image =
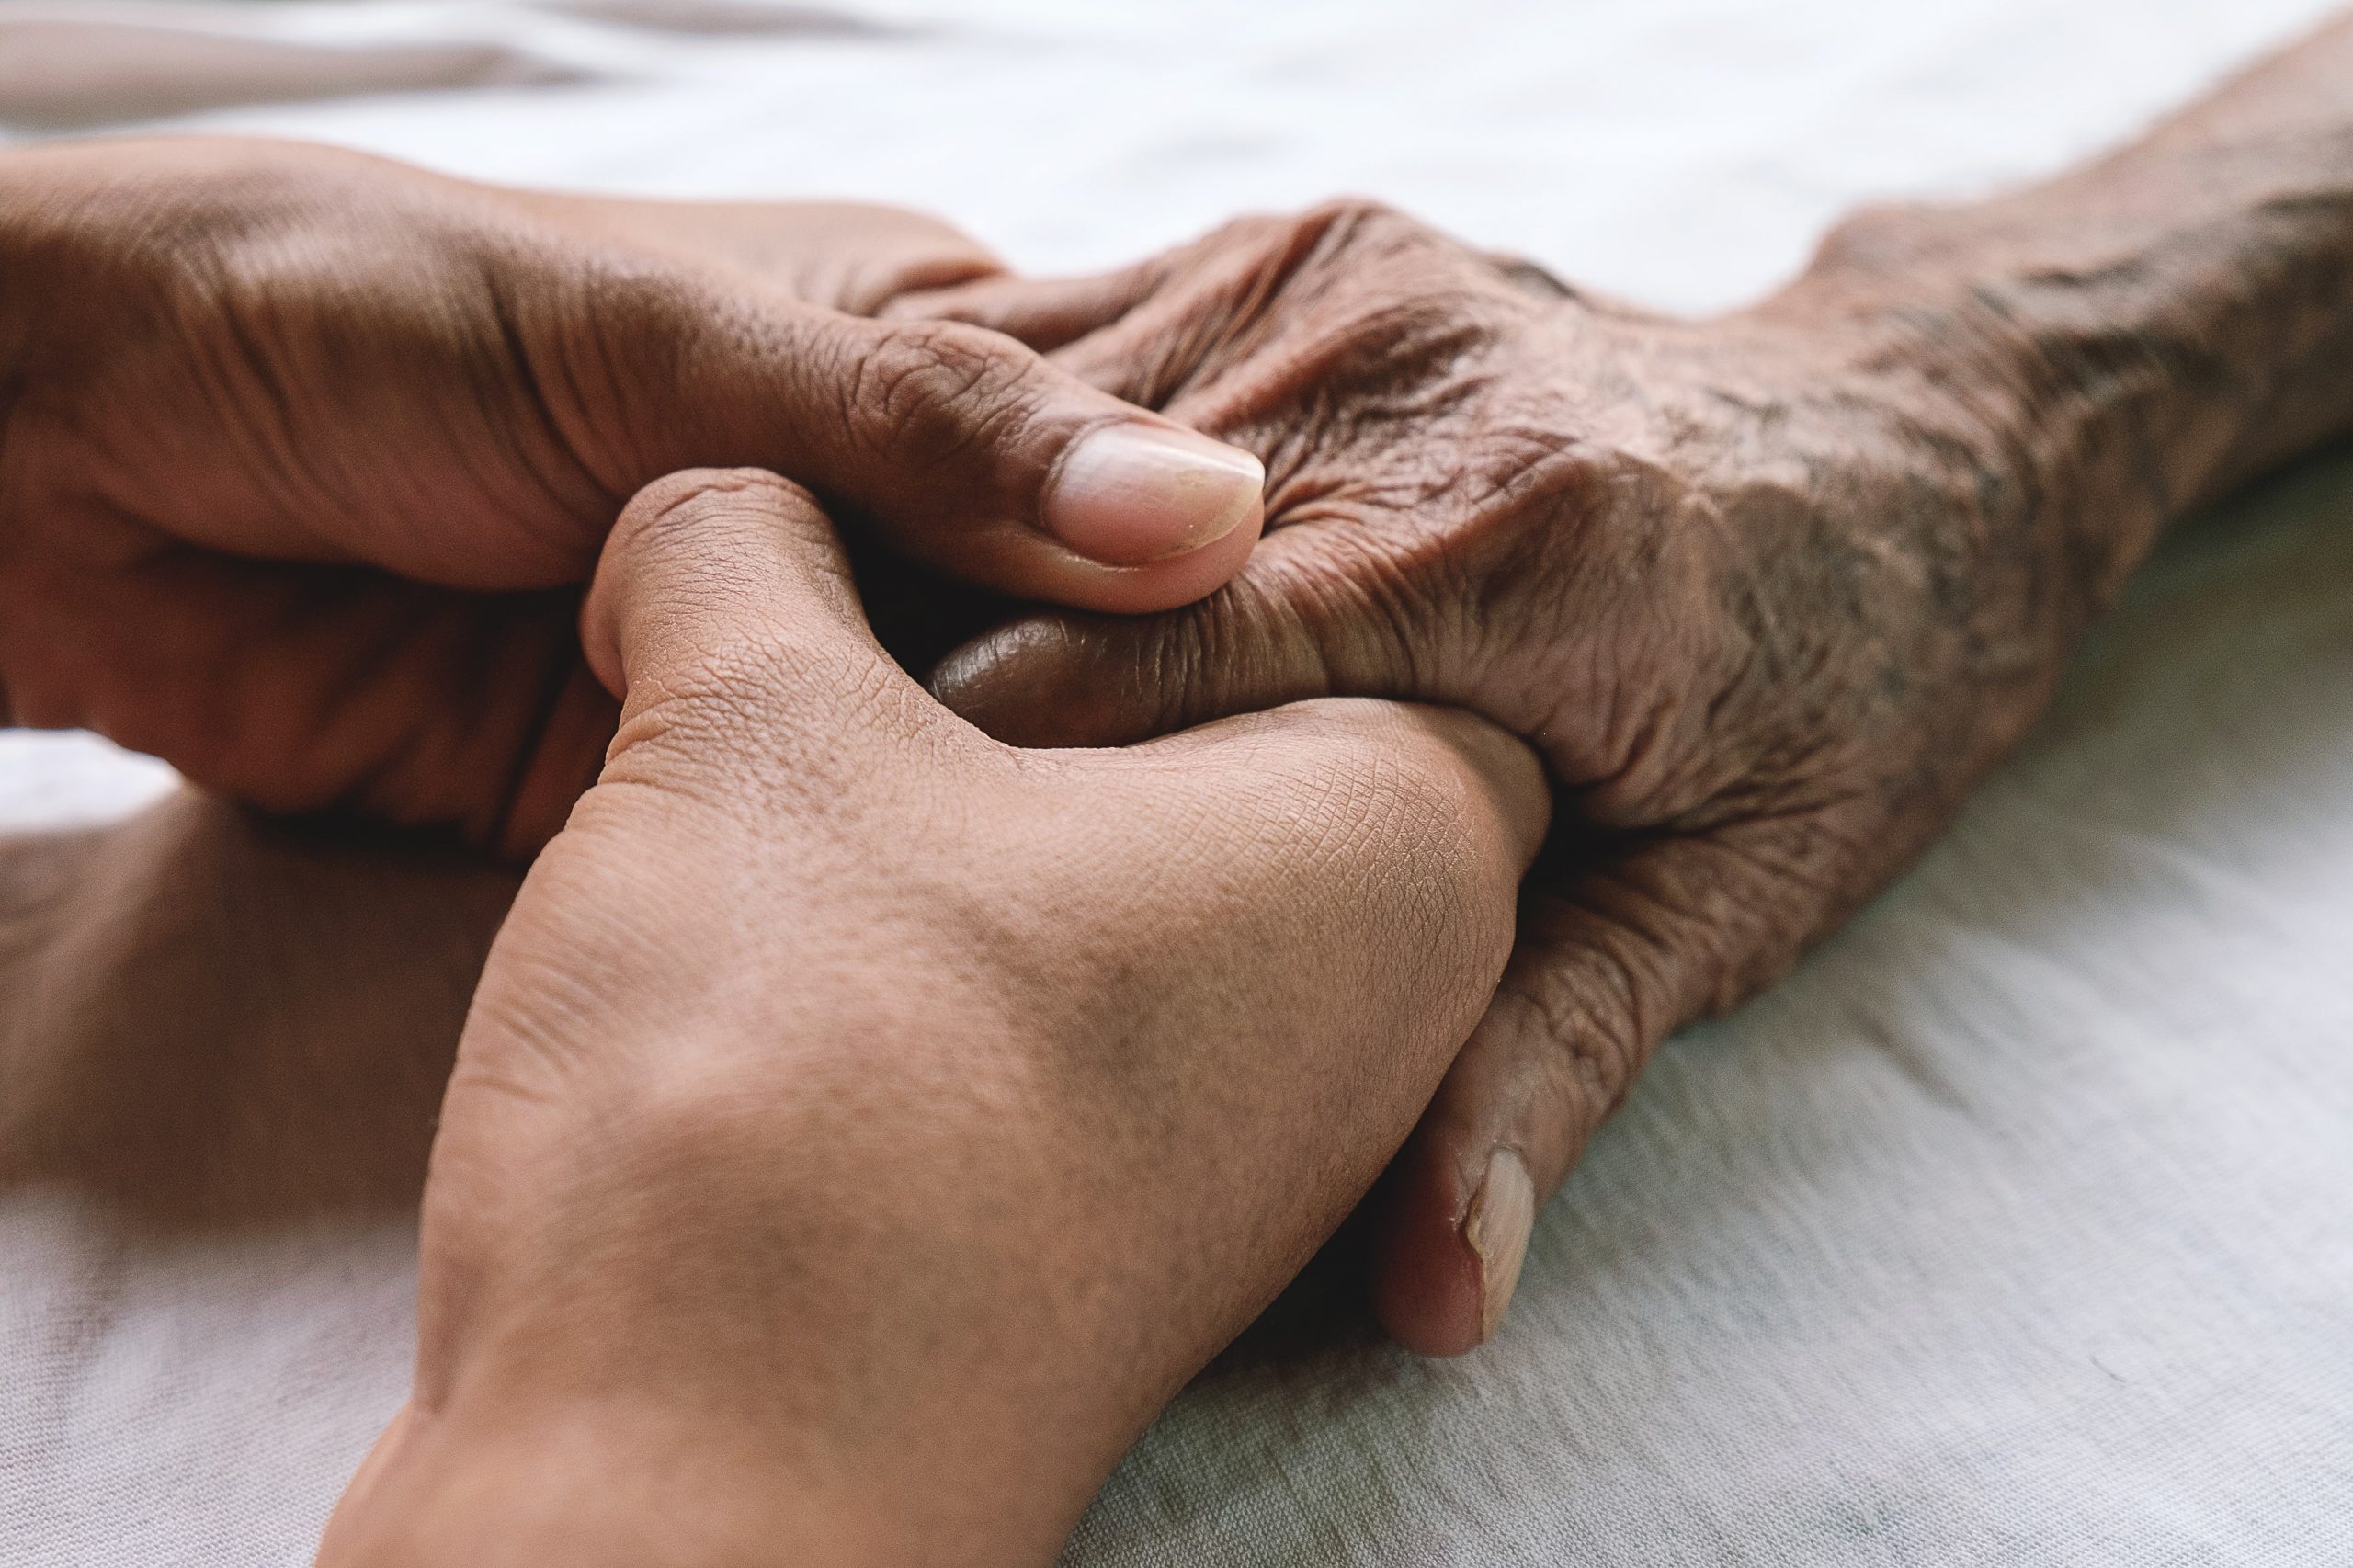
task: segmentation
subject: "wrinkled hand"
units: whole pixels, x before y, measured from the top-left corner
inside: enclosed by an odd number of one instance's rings
[[[853,316],[901,290],[989,275],[995,267],[972,243],[924,220],[858,207],[701,207],[499,191],[324,147],[198,140],[25,149],[0,160],[0,722],[87,726],[167,759],[201,782],[278,810],[347,807],[404,823],[456,824],[472,840],[521,853],[545,838],[597,768],[614,710],[580,662],[573,620],[579,589],[619,506],[643,482],[693,462],[762,462],[790,469],[915,558],[969,581],[1022,596],[1117,611],[1165,608],[1205,593],[1236,568],[1256,533],[1256,465],[1087,389],[1004,338],[961,327],[886,325]]]
[[[676,475],[639,496],[612,533],[582,619],[595,666],[625,704],[610,763],[531,870],[482,978],[444,1111],[424,1213],[415,1392],[339,1509],[320,1560],[335,1568],[404,1565],[1041,1564],[1142,1425],[1296,1269],[1383,1167],[1483,1008],[1508,952],[1515,885],[1544,827],[1543,780],[1526,748],[1467,714],[1356,700],[1292,705],[1121,751],[1024,754],[991,741],[937,705],[869,636],[834,535],[804,494],[767,474]]]
[[[1759,989],[1913,855],[2041,705],[2091,594],[2018,514],[1976,414],[1924,375],[1883,320],[1842,310],[1835,253],[1805,285],[1758,311],[1706,325],[1658,319],[1567,290],[1530,267],[1475,254],[1396,212],[1348,203],[1291,220],[1245,221],[1140,268],[1078,283],[985,280],[902,303],[1015,334],[1098,386],[1259,453],[1268,466],[1267,535],[1233,584],[1191,609],[1135,622],[1040,613],[962,650],[937,677],[948,702],[1020,744],[1106,744],[1310,696],[1371,693],[1464,705],[1534,743],[1548,763],[1558,798],[1555,836],[1523,903],[1519,949],[1494,1006],[1445,1084],[1400,1172],[1378,1296],[1390,1329],[1417,1349],[1460,1352],[1491,1334],[1516,1279],[1536,1198],[1551,1193],[1665,1032]]]

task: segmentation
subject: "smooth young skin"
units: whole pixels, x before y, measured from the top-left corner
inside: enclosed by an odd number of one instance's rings
[[[596,771],[615,712],[577,656],[577,594],[623,501],[647,481],[697,462],[784,466],[919,560],[1005,592],[1118,612],[1161,608],[1199,597],[1239,567],[1259,525],[1257,462],[1092,391],[1004,337],[963,326],[883,324],[852,315],[902,290],[997,271],[978,246],[926,219],[834,204],[777,208],[599,201],[496,190],[332,149],[256,142],[180,139],[0,152],[0,722],[94,728],[239,798],[284,812],[337,808],[443,827],[515,855],[543,842]]]
[[[324,1568],[1044,1565],[1117,1458],[1180,1384],[1273,1297],[1381,1170],[1484,1006],[1509,950],[1516,885],[1547,819],[1541,770],[1521,744],[1467,714],[1355,699],[1298,704],[1116,752],[1020,753],[947,713],[872,642],[831,528],[804,493],[766,472],[665,479],[635,500],[609,539],[583,619],[592,662],[624,706],[607,767],[529,874],[483,976],[446,1104],[425,1206],[415,1392],[348,1493],[320,1552]]]
[[[1524,904],[1518,953],[1494,1007],[1438,1096],[1400,1173],[1380,1304],[1396,1336],[1426,1353],[1461,1352],[1495,1331],[1535,1214],[1666,1032],[1766,986],[1915,855],[2046,704],[2070,646],[2168,521],[2276,460],[2353,426],[2353,19],[2255,71],[2132,147],[2038,189],[1972,208],[1870,211],[1841,227],[1803,278],[1755,309],[1706,324],[1667,320],[1583,294],[1369,204],[1241,223],[1120,275],[1062,284],[992,279],[896,304],[1011,331],[1097,385],[1259,453],[1269,470],[1267,537],[1234,583],[1197,608],[1140,622],[1043,614],[983,639],[941,671],[937,689],[995,733],[1027,744],[1111,744],[1227,713],[1336,693],[1460,703],[1531,741],[1549,763],[1561,828]]]

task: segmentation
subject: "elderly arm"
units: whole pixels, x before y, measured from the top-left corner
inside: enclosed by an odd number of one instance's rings
[[[2164,526],[2279,461],[2353,427],[2353,17],[2247,73],[2124,149],[2043,185],[1971,207],[1886,207],[1842,223],[1805,278],[1755,312],[1760,318],[1873,344],[1881,358],[1860,367],[1919,381],[1921,403],[1957,400],[1983,423],[1985,472],[2063,554],[2050,569],[2052,585],[2077,590],[2086,613],[2102,606]]]
[[[1555,782],[1557,832],[1523,904],[1520,947],[1494,1006],[1435,1101],[1401,1172],[1380,1300],[1392,1331],[1423,1350],[1461,1351],[1494,1331],[1513,1287],[1537,1198],[1553,1190],[1666,1032],[1764,987],[1912,858],[2044,707],[2073,642],[2171,518],[2353,420],[2353,28],[2344,20],[2255,69],[2124,151],[2032,190],[1972,206],[1874,210],[1840,228],[1802,279],[1756,307],[1713,322],[1672,321],[1588,295],[1361,202],[1238,225],[1117,276],[1060,284],[993,279],[902,303],[1022,335],[1083,377],[1260,452],[1269,466],[1267,536],[1241,576],[1201,606],[1141,623],[1049,613],[1000,631],[949,660],[936,682],[951,705],[1010,739],[1091,744],[1332,692],[1410,697],[1469,706],[1537,744]]]

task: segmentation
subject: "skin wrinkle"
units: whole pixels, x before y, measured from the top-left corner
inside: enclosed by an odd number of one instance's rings
[[[577,346],[559,361],[567,382],[584,407],[620,406],[633,380],[631,370],[620,363],[620,343],[602,333],[586,334],[586,353]],[[608,277],[598,277],[586,292],[591,312],[598,315],[622,301],[607,301],[604,295],[621,291],[620,281]],[[658,352],[668,356],[667,375],[646,375],[645,383],[657,388],[677,389],[684,378],[677,361],[678,348],[675,344],[665,344]],[[624,493],[617,487],[608,491],[615,474],[597,472],[595,466],[584,460],[583,467],[591,482],[618,507]],[[593,366],[593,380],[582,367]]]
[[[1636,967],[1622,956],[1617,944],[1628,939],[1611,926],[1605,939],[1581,941],[1577,947],[1586,983],[1574,987],[1560,986],[1550,976],[1536,983],[1507,972],[1502,990],[1533,1018],[1540,1039],[1552,1042],[1556,1070],[1566,1072],[1584,1098],[1585,1119],[1596,1124],[1616,1108],[1628,1091],[1637,1064],[1622,1058],[1620,1042],[1643,1038],[1642,998],[1658,993],[1657,984],[1638,978]],[[1589,926],[1568,916],[1596,913],[1565,903],[1545,923],[1556,930],[1565,926],[1582,937]]]
[[[544,676],[511,750],[511,758],[505,779],[493,797],[494,812],[473,841],[493,845],[501,853],[513,854],[517,842],[518,815],[527,785],[546,747],[560,710],[575,688],[581,665],[571,651],[555,642],[546,657]]]
[[[923,302],[941,315],[1010,329],[1050,318],[1097,384],[1149,392],[1212,434],[1280,456],[1265,547],[1232,585],[1185,617],[1139,624],[1044,616],[969,646],[942,667],[938,688],[982,722],[1024,731],[1040,692],[1086,691],[1065,739],[1087,742],[1282,699],[1313,669],[1333,692],[1459,701],[1540,744],[1564,813],[1559,835],[1591,858],[1540,874],[1534,891],[1586,907],[1586,918],[1526,937],[1509,985],[1542,1024],[1491,1018],[1431,1115],[1435,1181],[1485,1169],[1485,1140],[1531,1150],[1540,1193],[1558,1183],[1592,1110],[1507,1092],[1514,1057],[1597,1049],[1544,1030],[1631,1029],[1607,1051],[1635,1066],[1666,1029],[1747,995],[1902,868],[2041,710],[2074,643],[2168,520],[2270,460],[2353,424],[2353,383],[2317,348],[2353,341],[2352,131],[2353,22],[2339,22],[2127,150],[2039,188],[1966,207],[1873,209],[1836,228],[1805,274],[1775,298],[1716,322],[1680,323],[1556,294],[1404,217],[1360,202],[1233,224],[1133,274],[1129,289],[995,278]],[[1677,958],[1597,978],[1583,949],[1617,940]],[[1459,1223],[1469,1186],[1404,1200],[1414,1223]],[[1087,681],[1107,667],[1192,683],[1176,694]],[[1390,1324],[1420,1348],[1467,1347],[1410,1318]],[[1586,1008],[1581,987],[1633,988],[1631,1009]],[[1092,335],[1069,335],[1074,313],[1097,309]],[[1424,1232],[1411,1246],[1460,1246],[1460,1237]],[[1628,901],[1623,881],[1680,908]]]
[[[303,631],[334,620],[345,629],[346,642],[311,696],[316,711],[326,723],[363,703],[367,688],[395,645],[416,633],[395,616],[363,618],[350,615],[350,591],[358,585],[353,573],[343,570],[316,575],[277,598],[270,620],[254,629],[261,636],[294,639]],[[194,552],[178,551],[164,560],[178,559],[201,571],[207,563]],[[273,803],[280,810],[301,810],[305,805],[324,803],[289,801]],[[353,640],[349,633],[356,624],[365,635]],[[478,667],[492,667],[486,659]]]
[[[290,437],[299,402],[290,394],[255,324],[229,296],[236,276],[233,254],[224,248],[210,252],[185,253],[180,261],[193,285],[166,302],[191,361],[202,368],[198,391],[211,405],[238,412],[249,408],[257,398],[266,412],[264,418],[238,420],[232,427],[244,448],[246,463],[271,477],[269,500],[281,512],[296,517],[298,505],[279,477],[299,472],[301,463]],[[215,323],[226,344],[214,342]],[[250,236],[240,234],[239,244],[250,245]]]
[[[529,855],[596,772],[611,720],[574,666],[575,630],[536,592],[577,593],[623,495],[682,462],[785,460],[902,549],[1028,597],[1144,609],[1196,597],[1248,552],[1250,529],[1167,562],[1112,571],[1082,560],[1032,527],[1037,480],[1067,438],[1128,412],[990,334],[859,321],[785,291],[814,252],[865,260],[824,276],[972,276],[974,246],[935,222],[848,205],[707,208],[498,192],[335,149],[188,137],[0,151],[0,341],[10,381],[0,494],[0,678],[14,720],[93,723],[239,798],[280,808],[329,807]],[[900,336],[957,347],[957,378],[911,381],[886,418],[842,429],[843,382],[870,351]],[[885,562],[866,585],[886,602],[922,577]],[[972,527],[973,495],[999,497],[995,528]],[[188,564],[183,593],[153,572],[163,560]]]
[[[493,962],[465,1048],[487,1076],[573,1072],[607,1096],[502,1092],[451,1101],[425,1237],[432,1322],[419,1368],[431,1423],[396,1426],[329,1548],[357,1562],[609,1561],[634,1517],[693,1517],[700,1553],[803,1542],[796,1487],[816,1488],[876,1562],[1040,1560],[1145,1414],[1330,1229],[1410,1122],[1503,960],[1510,884],[1535,821],[1501,756],[1444,716],[1318,702],[1115,756],[1072,753],[1045,776],[939,719],[871,643],[806,493],[737,473],[654,487],[647,523],[555,534],[604,563],[583,618],[607,682],[631,704],[612,766],[538,868]],[[1171,380],[1171,407],[1245,441],[1288,424],[1280,525],[1234,585],[1184,617],[1016,628],[998,656],[1055,655],[1114,726],[1326,690],[1453,697],[1544,738],[1566,808],[1500,1008],[1438,1091],[1430,1247],[1461,1246],[1465,1173],[1507,1145],[1548,1191],[1666,1030],[1763,985],[1905,860],[2039,709],[2071,641],[2165,517],[2283,437],[2230,426],[2283,397],[2324,430],[2348,423],[2342,381],[2290,391],[2278,378],[2339,331],[2290,295],[2343,259],[2232,267],[2233,248],[2345,242],[2240,222],[2269,198],[2217,183],[2229,158],[2153,170],[2145,154],[1965,214],[1893,218],[1745,316],[1692,324],[1540,300],[1489,260],[1367,203],[1236,226],[1143,276],[1070,362]],[[972,458],[1023,416],[931,403],[930,363],[864,392],[909,403],[880,430],[839,396],[855,342],[815,312],[774,320],[753,290],[705,324],[696,278],[530,252],[514,264],[574,305],[626,275],[643,362],[740,395],[790,346],[813,423],[774,449],[824,466],[826,430],[848,454],[828,491],[858,492],[882,456]],[[1464,560],[1513,558],[1541,559],[1475,629],[1461,610]],[[650,1413],[676,1429],[555,1467],[525,1460]],[[1049,374],[1014,359],[945,373],[948,397],[992,398]],[[976,1050],[1018,1057],[1017,1093],[954,1093]],[[1019,490],[1020,457],[941,492]],[[960,295],[972,312],[1042,287],[1000,280]],[[539,1518],[527,1483],[553,1470],[574,1490]],[[1219,746],[1253,769],[1251,792],[1219,779]],[[2177,220],[2150,187],[2216,205]],[[1066,858],[1017,852],[1051,823]],[[986,700],[987,650],[961,666]],[[503,358],[504,321],[472,342]],[[1433,460],[1413,435],[1472,454]]]
[[[845,379],[838,414],[844,444],[864,440],[872,430],[900,428],[928,408],[963,403],[983,389],[991,369],[987,355],[976,352],[959,328],[944,324],[912,324],[860,348]],[[963,449],[969,434],[950,426],[938,434],[918,435],[912,446],[916,452],[949,459]]]
[[[510,451],[521,471],[531,473],[549,500],[586,490],[601,494],[603,489],[572,454],[597,445],[578,438],[576,419],[564,419],[552,397],[550,379],[522,326],[521,304],[506,280],[506,264],[486,253],[481,256],[479,287],[505,350],[505,363],[513,366],[524,419],[531,424],[535,436],[510,443]],[[564,466],[563,480],[536,470],[535,460],[540,453],[556,454]],[[560,353],[551,361],[560,375],[567,359]],[[575,391],[565,400],[567,409],[581,406]]]
[[[1230,323],[1222,338],[1199,344],[1190,365],[1213,365],[1244,358],[1256,349],[1249,335],[1277,314],[1302,276],[1327,256],[1361,210],[1336,205],[1310,217],[1268,257],[1245,273],[1245,291],[1222,316],[1204,316],[1205,321]]]

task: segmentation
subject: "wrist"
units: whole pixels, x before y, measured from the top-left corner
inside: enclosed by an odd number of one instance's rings
[[[608,1036],[584,1053],[619,1070],[581,1075],[565,1095],[472,1095],[469,1080],[509,1081],[507,1064],[460,1074],[446,1111],[425,1209],[414,1434],[387,1441],[381,1484],[354,1487],[354,1519],[449,1513],[494,1540],[524,1540],[547,1551],[523,1560],[604,1564],[545,1531],[593,1516],[592,1540],[626,1541],[619,1562],[669,1568],[770,1561],[780,1540],[813,1564],[978,1568],[1045,1562],[1132,1433],[1118,1360],[1103,1355],[1093,1377],[1074,1377],[1090,1341],[1055,1312],[1061,1294],[1039,1248],[1001,1256],[986,1195],[1006,1184],[975,1177],[1006,1148],[1032,1147],[1057,1135],[980,1095],[965,1115],[936,1104],[905,1113],[905,1082],[1017,1058],[1018,1047],[991,1035],[986,1004],[939,1003],[958,1021],[952,1063],[924,1060],[936,1013],[903,983],[886,1005],[863,991],[795,998],[825,1024],[780,1036],[775,1015],[721,1018],[656,984],[628,987],[661,1020]],[[537,1057],[534,1028],[509,1041],[477,1011],[466,1047],[478,1066]],[[696,1519],[696,1541],[642,1548],[638,1520]],[[508,1470],[549,1490],[485,1495],[462,1477]],[[501,1560],[427,1551],[386,1562]],[[902,1072],[877,1075],[870,1063],[887,1043]],[[886,1131],[878,1147],[844,1128]],[[906,1256],[930,1260],[911,1278]]]
[[[1995,208],[1871,211],[1840,227],[1810,273],[1768,312],[1793,305],[1805,332],[1828,332],[1841,346],[1835,373],[1854,405],[1885,414],[1914,459],[1963,480],[1974,491],[1982,526],[2013,553],[2032,559],[2074,631],[2107,607],[2167,527],[2267,468],[2353,426],[2353,384],[2320,363],[2353,334],[2353,306],[2315,313],[2296,301],[2331,295],[2353,301],[2353,246],[2309,244],[2286,277],[2266,280],[2233,264],[2043,240],[2065,233],[2066,217],[2021,216]]]
[[[2205,492],[2214,460],[2183,441],[2165,441],[2163,460],[2151,450],[2150,421],[2171,416],[2145,403],[2162,392],[2163,372],[2153,365],[2119,363],[2090,344],[2060,342],[2026,325],[2002,303],[2001,283],[1937,289],[1875,312],[1858,338],[1848,386],[1884,417],[1885,440],[1907,472],[1928,477],[1949,501],[1943,515],[1964,518],[1968,540],[1948,540],[1984,568],[2009,569],[2045,605],[2052,648],[2059,653],[2109,605],[2167,526]]]
[[[2266,468],[2353,427],[2353,25],[2347,21],[2263,63],[2126,149],[2042,186],[1968,206],[1870,210],[1839,226],[1803,278],[1756,313],[1777,324],[1847,334],[1870,347],[1857,362],[1877,382],[1943,408],[1942,420],[1990,455],[1995,477],[2040,496],[2044,524],[2091,607],[2102,605],[2165,525]]]

